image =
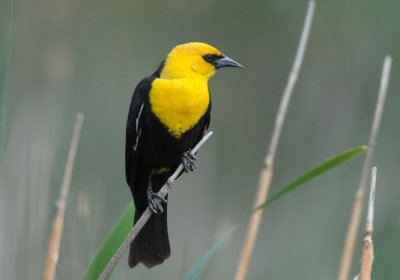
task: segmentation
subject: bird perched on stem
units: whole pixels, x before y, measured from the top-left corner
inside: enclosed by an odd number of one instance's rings
[[[183,163],[185,173],[196,169],[193,161],[197,158],[190,154],[191,149],[202,137],[210,122],[211,101],[208,86],[208,79],[215,74],[217,69],[224,67],[242,67],[239,63],[222,54],[219,50],[205,43],[188,43],[175,47],[152,75],[141,80],[135,89],[130,105],[126,128],[126,139],[125,158],[126,180],[131,190],[136,210],[134,217],[135,224],[148,205],[154,214],[143,228],[131,245],[129,256],[129,266],[133,268],[140,262],[149,268],[161,263],[170,256],[170,248],[167,227],[167,200],[160,197],[156,194],[178,166]]]

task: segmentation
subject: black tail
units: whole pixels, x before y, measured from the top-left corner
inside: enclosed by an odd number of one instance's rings
[[[131,245],[129,256],[129,266],[132,268],[141,262],[148,268],[150,268],[161,263],[170,256],[170,248],[167,225],[167,205],[163,204],[164,212],[159,215],[154,214],[145,225]],[[140,211],[142,209],[136,209],[134,219],[134,225],[142,214],[144,210]]]

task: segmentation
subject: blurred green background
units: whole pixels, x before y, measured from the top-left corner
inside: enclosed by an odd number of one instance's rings
[[[124,167],[125,122],[132,93],[140,79],[152,73],[174,45],[192,41],[208,42],[244,65],[245,69],[221,69],[209,83],[213,101],[211,129],[216,133],[199,153],[198,172],[180,177],[169,197],[169,227],[172,255],[165,263],[150,270],[142,266],[130,271],[125,254],[112,279],[181,279],[212,243],[251,208],[262,163],[268,145],[276,111],[292,64],[306,11],[307,1],[279,0],[249,1],[186,1],[176,0],[154,1],[96,1],[58,0],[14,1],[10,25],[12,38],[9,57],[8,82],[3,105],[7,110],[3,163],[4,167],[0,196],[0,279],[39,279],[42,272],[51,222],[62,178],[76,112],[83,112],[86,117],[79,145],[65,220],[65,227],[56,274],[56,279],[79,279],[110,229],[131,200],[131,194],[125,182]],[[271,194],[304,171],[340,152],[367,142],[377,94],[383,59],[386,54],[393,55],[393,65],[385,112],[373,162],[378,168],[374,241],[375,245],[374,279],[399,279],[400,217],[400,189],[399,108],[400,2],[393,0],[371,1],[318,1],[307,52],[290,107],[278,151]],[[248,279],[332,279],[336,278],[354,193],[359,181],[362,161],[360,157],[311,182],[305,187],[267,207],[248,274]],[[224,244],[200,278],[205,279],[233,279],[246,230],[243,226]],[[359,269],[361,235],[360,231],[351,274],[355,275]],[[7,0],[0,0],[0,26],[3,33]]]

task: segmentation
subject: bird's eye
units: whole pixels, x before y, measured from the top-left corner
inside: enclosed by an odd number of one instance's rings
[[[215,57],[214,55],[208,54],[203,56],[204,60],[208,62],[208,63],[212,63],[214,61]]]

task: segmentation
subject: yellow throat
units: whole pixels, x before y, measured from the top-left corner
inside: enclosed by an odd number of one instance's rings
[[[168,56],[161,72],[160,77],[153,81],[149,96],[152,111],[159,120],[167,127],[170,134],[176,138],[180,138],[183,134],[197,124],[200,119],[206,112],[210,102],[210,97],[208,89],[208,80],[216,71],[215,67],[203,59],[204,55],[209,54],[222,55],[219,51],[213,47],[203,43],[188,43],[174,48]]]
[[[193,127],[205,113],[208,107],[210,99],[206,82],[187,79],[165,80],[160,78],[153,81],[150,93],[150,103],[153,112],[156,116],[168,129],[171,134],[176,138],[180,138],[182,134]]]

